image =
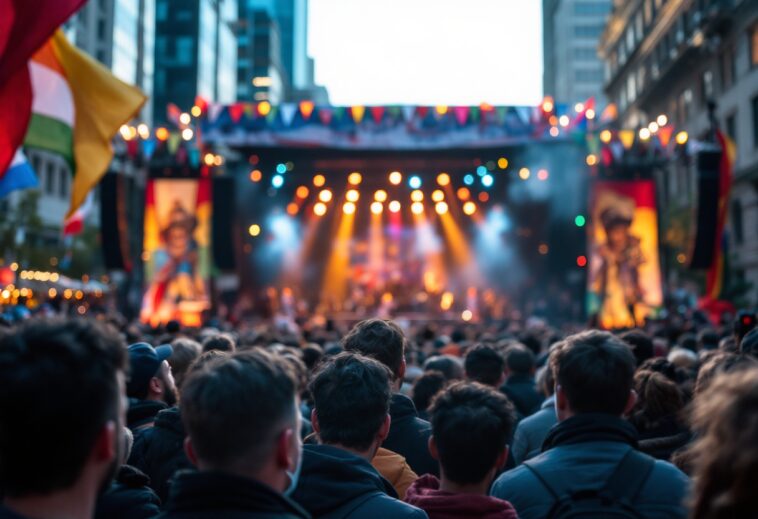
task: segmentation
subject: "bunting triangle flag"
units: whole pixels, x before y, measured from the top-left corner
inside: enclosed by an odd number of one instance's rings
[[[269,113],[266,116],[266,122],[270,125],[274,123],[279,113],[279,107],[277,106],[271,106]]]
[[[229,108],[230,117],[234,123],[238,123],[241,118],[243,113],[244,107],[242,103],[238,102],[231,105]]]
[[[350,111],[353,119],[356,124],[360,124],[364,116],[365,112],[365,107],[360,105],[350,107]]]
[[[471,107],[470,108],[470,114],[469,114],[471,119],[474,123],[478,122],[480,117],[480,108],[475,106]]]
[[[389,115],[391,118],[396,119],[401,115],[401,108],[398,106],[395,105],[387,107],[387,111]]]
[[[315,105],[314,105],[313,101],[304,100],[300,102],[300,111],[303,119],[307,121],[311,116],[314,110]]]
[[[469,106],[455,106],[453,110],[457,123],[462,126],[466,124],[469,114]]]
[[[332,119],[333,113],[332,109],[327,107],[322,107],[318,109],[318,113],[319,119],[323,125],[327,126],[331,123]]]
[[[657,133],[660,144],[665,148],[669,145],[673,132],[674,126],[668,125],[659,128]]]
[[[297,105],[293,103],[282,103],[280,106],[280,111],[283,123],[286,127],[290,127],[294,119],[294,117],[298,109]]]
[[[618,135],[621,142],[623,146],[627,150],[631,148],[634,142],[635,134],[634,130],[619,130]]]
[[[208,115],[208,119],[210,123],[214,123],[218,118],[222,110],[223,105],[216,103],[212,103],[208,105],[208,109],[207,113]]]
[[[401,107],[403,115],[405,121],[408,122],[412,120],[416,110],[415,106],[405,105]]]
[[[374,106],[370,108],[373,120],[378,124],[380,123],[383,117],[385,109],[384,106]]]

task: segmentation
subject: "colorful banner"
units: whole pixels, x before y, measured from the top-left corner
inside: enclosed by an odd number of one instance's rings
[[[210,236],[211,214],[211,179],[198,179],[149,179],[146,191],[144,234],[144,253],[146,289],[141,310],[141,320],[154,326],[176,318],[185,326],[200,326],[201,314],[210,307],[208,282],[211,264]]]
[[[652,180],[637,181],[600,181],[595,184],[591,199],[591,223],[589,227],[590,269],[588,279],[588,308],[590,315],[595,316],[598,325],[603,328],[612,329],[641,326],[646,318],[662,305],[662,294],[658,236],[658,219],[655,201],[655,186]]]

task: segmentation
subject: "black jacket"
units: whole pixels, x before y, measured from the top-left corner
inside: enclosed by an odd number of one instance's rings
[[[16,513],[3,506],[2,502],[0,502],[0,519],[27,519],[27,518]]]
[[[644,415],[636,413],[629,420],[639,433],[639,446],[640,450],[658,459],[670,460],[674,453],[688,444],[692,438],[692,434],[684,424],[675,416],[667,416],[654,421],[646,419]]]
[[[167,500],[172,478],[178,470],[194,468],[184,452],[183,443],[186,436],[178,407],[173,407],[159,412],[156,417],[154,426],[143,431],[136,437],[128,463],[142,470],[150,479],[150,485],[156,492],[163,502]]]
[[[149,478],[136,468],[128,465],[121,465],[115,479],[108,490],[99,496],[96,504],[95,519],[148,519],[157,517],[160,512],[161,501],[152,489],[148,486]]]
[[[541,405],[544,400],[544,396],[537,391],[533,376],[522,374],[512,374],[508,378],[505,384],[501,387],[501,391],[512,401],[518,413],[524,418],[533,414],[539,410]]]
[[[136,399],[137,398],[129,398],[129,407],[127,413],[127,427],[136,435],[143,430],[153,422],[157,414],[168,407],[165,403],[157,401]]]
[[[392,485],[377,472],[368,461],[343,449],[326,445],[304,445],[300,479],[292,498],[312,514],[314,518],[337,519],[353,518],[358,519],[411,518],[424,519],[426,515],[422,510],[397,500],[397,494]]]
[[[391,424],[389,434],[383,443],[382,447],[403,456],[414,472],[420,476],[429,473],[439,475],[438,463],[431,456],[428,449],[428,441],[431,434],[431,426],[429,422],[419,418],[412,400],[403,394],[393,394],[390,407]]]
[[[171,494],[160,519],[300,519],[311,517],[300,506],[267,486],[253,480],[219,472],[195,471],[183,471],[177,475]]]

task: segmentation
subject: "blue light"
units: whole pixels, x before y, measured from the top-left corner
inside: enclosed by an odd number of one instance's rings
[[[464,176],[463,183],[469,186],[473,185],[473,184],[475,180],[473,175],[471,174],[467,174]]]
[[[281,163],[277,165],[276,168],[277,173],[282,174],[286,173],[287,171],[287,167],[285,164]]]
[[[483,166],[478,166],[476,171],[479,176],[482,176],[486,175],[488,171],[486,167],[482,165]]]
[[[273,187],[279,189],[277,188],[283,187],[282,186],[284,182],[284,178],[280,175],[275,175],[272,179],[272,185]]]
[[[411,176],[409,180],[409,184],[410,188],[414,189],[418,189],[422,186],[422,181],[420,177],[418,176]]]
[[[487,174],[482,177],[482,184],[486,187],[488,188],[492,186],[494,182],[494,177],[493,179],[492,175]]]

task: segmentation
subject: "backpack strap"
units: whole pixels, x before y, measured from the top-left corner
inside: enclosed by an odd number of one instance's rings
[[[522,465],[526,467],[536,478],[542,485],[551,495],[554,501],[557,502],[561,499],[559,494],[553,486],[549,484],[546,478],[541,475],[537,469],[533,465],[530,461],[525,461]]]
[[[632,505],[648,479],[655,465],[655,459],[632,448],[631,448],[624,456],[609,479],[602,492],[628,505]]]

